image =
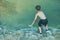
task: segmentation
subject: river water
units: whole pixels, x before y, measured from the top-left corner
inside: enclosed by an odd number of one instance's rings
[[[39,34],[38,29],[37,27],[30,27],[26,25],[21,24],[20,26],[19,24],[20,28],[16,28],[18,27],[11,29],[4,28],[1,24],[0,27],[0,40],[60,40],[60,29],[53,28],[49,28],[52,33],[52,34],[48,36],[44,35],[46,36],[41,36],[41,34]],[[25,27],[25,28],[24,29],[24,27]],[[44,28],[44,27],[43,26],[43,28]]]

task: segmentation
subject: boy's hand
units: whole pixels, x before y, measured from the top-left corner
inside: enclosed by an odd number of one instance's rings
[[[29,27],[32,27],[32,25],[29,25]]]

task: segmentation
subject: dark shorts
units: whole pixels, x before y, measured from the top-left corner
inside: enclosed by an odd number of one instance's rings
[[[38,26],[42,26],[42,25],[46,26],[48,24],[48,20],[46,19],[41,19],[38,24]]]

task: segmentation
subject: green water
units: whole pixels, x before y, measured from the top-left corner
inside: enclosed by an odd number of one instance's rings
[[[54,26],[60,26],[60,17],[59,19],[60,15],[60,1],[58,0],[0,0],[0,23],[1,25],[5,25],[14,26],[16,24],[29,24],[33,21],[35,13],[36,13],[35,6],[37,5],[41,5],[42,9],[41,9],[46,15],[49,21],[49,25],[52,26],[56,27]],[[38,18],[37,21],[35,25],[37,25],[37,23],[39,20]]]
[[[36,13],[35,6],[37,5],[41,5],[41,9],[46,15],[48,19],[49,23],[49,27],[53,27],[51,28],[55,29],[53,28],[60,29],[60,0],[0,0],[0,25],[3,25],[0,27],[4,26],[2,27],[10,30],[13,29],[15,29],[13,30],[18,29],[25,28],[25,26],[22,27],[18,25],[21,25],[19,24],[27,25],[31,24],[34,18]],[[34,25],[35,27],[39,26],[37,25],[40,19],[38,18],[35,24]],[[59,37],[60,34],[56,34],[56,38],[58,38],[59,40],[60,35]]]

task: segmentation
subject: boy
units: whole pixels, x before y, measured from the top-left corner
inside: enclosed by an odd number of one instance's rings
[[[44,13],[43,12],[42,10],[41,12],[41,7],[42,6],[38,5],[35,7],[37,14],[36,13],[35,18],[31,25],[28,26],[32,26],[35,22],[38,16],[40,19],[40,20],[38,24],[38,26],[40,34],[42,34],[42,30],[41,27],[43,24],[46,28],[46,31],[48,31],[48,21]]]

